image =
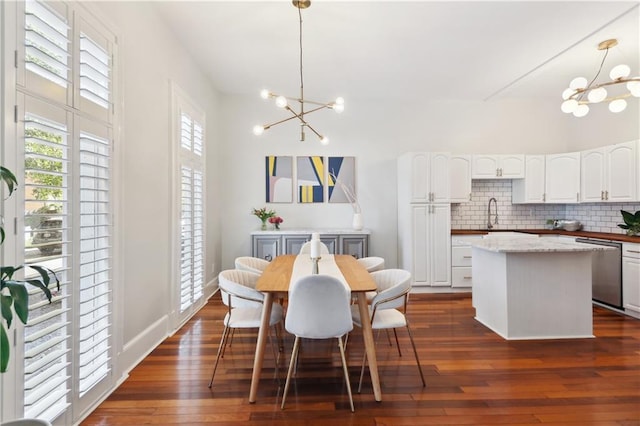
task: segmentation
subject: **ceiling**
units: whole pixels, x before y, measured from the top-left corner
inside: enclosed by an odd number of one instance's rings
[[[607,78],[610,68],[619,63],[628,63],[635,75],[640,75],[640,2],[592,1],[493,1],[346,1],[314,0],[310,8],[303,10],[303,57],[305,98],[325,102],[342,95],[348,103],[350,99],[417,102],[435,100],[487,101],[511,98],[535,98],[558,99],[573,77],[583,76],[590,80],[595,76],[603,56],[596,46],[605,39],[618,38],[619,44],[610,51],[601,76]],[[274,1],[164,1],[153,4],[180,41],[202,67],[218,90],[224,93],[258,95],[262,88],[290,96],[298,96],[300,86],[298,9],[287,0]]]

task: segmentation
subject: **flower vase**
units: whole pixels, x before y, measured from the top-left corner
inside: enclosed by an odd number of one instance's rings
[[[280,226],[279,223],[276,223],[275,226],[275,230],[280,230]]]
[[[354,213],[353,217],[352,226],[354,230],[358,230],[358,231],[363,229],[363,225],[362,214],[360,213]]]
[[[267,219],[265,218],[266,219],[262,219],[261,230],[263,231],[267,230]]]

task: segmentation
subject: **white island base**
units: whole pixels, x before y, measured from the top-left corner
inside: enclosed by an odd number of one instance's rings
[[[472,294],[477,320],[504,338],[513,340],[522,339],[587,338],[593,337],[592,314],[591,263],[592,251],[498,251],[474,246],[472,256],[473,280]]]

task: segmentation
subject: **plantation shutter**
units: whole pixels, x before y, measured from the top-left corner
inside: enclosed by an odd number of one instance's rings
[[[55,271],[61,283],[61,290],[56,292],[53,283],[50,288],[54,294],[51,305],[38,288],[30,287],[29,319],[24,331],[24,416],[30,418],[54,418],[64,411],[69,404],[70,351],[71,345],[70,339],[71,251],[69,227],[68,191],[70,139],[68,130],[69,114],[45,103],[27,97],[23,102],[25,111],[23,128],[25,157],[24,170],[25,228],[25,263],[45,266]]]
[[[96,384],[110,373],[111,323],[111,291],[112,287],[111,268],[112,261],[110,189],[111,173],[111,144],[108,135],[99,136],[81,129],[79,140],[79,208],[80,219],[79,240],[79,289],[78,334],[78,390],[80,399]]]
[[[203,140],[204,136],[203,127],[189,115],[182,111],[180,119],[181,126],[180,131],[181,160],[180,175],[180,218],[181,222],[180,235],[180,313],[188,311],[203,295],[204,265],[204,181],[202,169]]]

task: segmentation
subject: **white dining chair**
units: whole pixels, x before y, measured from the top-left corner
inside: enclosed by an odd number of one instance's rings
[[[235,268],[239,270],[249,271],[254,273],[261,274],[264,270],[269,264],[267,260],[255,257],[247,256],[240,256],[235,259]]]
[[[311,241],[306,241],[301,247],[299,254],[310,254],[311,250]],[[320,245],[321,250],[321,254],[330,254],[330,252],[328,248],[325,244],[321,242]]]
[[[357,259],[358,263],[359,263],[369,272],[373,272],[384,269],[385,265],[385,262],[384,258],[375,256],[368,256],[370,257],[365,257]]]
[[[260,327],[263,307],[264,294],[254,288],[260,275],[249,271],[233,270],[221,271],[218,277],[221,299],[228,309],[223,320],[224,327],[217,353],[213,371],[209,385],[211,389],[219,361],[223,357],[228,340],[230,331],[240,328],[247,329]],[[282,322],[284,316],[282,305],[273,302],[269,326],[275,326]],[[270,333],[269,337],[276,364],[276,377],[279,361],[279,355],[277,358]],[[276,333],[280,341],[280,336],[276,326]]]
[[[425,380],[412,334],[406,315],[409,293],[411,289],[411,274],[407,271],[399,269],[388,269],[370,273],[376,283],[378,292],[372,300],[369,308],[372,330],[393,329],[399,355],[402,356],[398,339],[396,328],[406,327],[416,360],[423,386],[426,386]],[[362,327],[362,323],[359,310],[357,305],[352,305],[351,310],[353,321],[356,326]],[[358,389],[360,393],[366,362],[366,351],[363,359]]]
[[[297,362],[300,342],[300,338],[317,339],[337,338],[346,385],[352,413],[354,409],[353,400],[344,349],[343,337],[354,328],[350,312],[350,290],[348,286],[336,278],[328,275],[308,275],[292,283],[289,289],[289,297],[287,313],[285,320],[285,329],[295,335],[295,339],[282,398],[281,409],[284,409],[292,373]]]

